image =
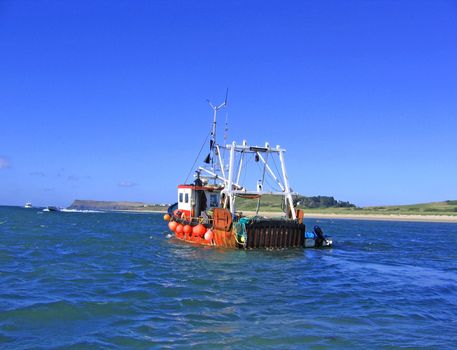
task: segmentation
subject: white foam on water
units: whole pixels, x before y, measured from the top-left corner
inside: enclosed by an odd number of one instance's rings
[[[62,212],[79,213],[103,213],[102,211],[92,210],[86,210],[70,209],[63,209],[59,210]]]

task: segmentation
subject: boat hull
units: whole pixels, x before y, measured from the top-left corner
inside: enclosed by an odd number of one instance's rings
[[[328,247],[332,245],[331,239],[327,238],[320,238],[312,234],[312,237],[306,237],[305,232],[306,227],[301,218],[296,220],[281,218],[271,218],[255,217],[251,218],[243,217],[238,217],[234,222],[229,211],[221,208],[215,208],[210,221],[202,222],[198,219],[192,219],[183,217],[178,214],[172,216],[172,220],[182,227],[173,231],[178,239],[189,243],[201,245],[238,249],[280,249],[297,248]],[[183,228],[187,226],[194,227],[198,225],[204,226],[203,233],[196,233],[188,228],[185,233]],[[177,227],[172,224],[171,227]]]
[[[304,247],[304,241],[305,225],[293,220],[276,220],[266,219],[251,222],[250,224],[245,225],[246,229],[247,237],[245,244],[245,248],[250,249],[260,248],[273,249],[279,249],[299,247]]]

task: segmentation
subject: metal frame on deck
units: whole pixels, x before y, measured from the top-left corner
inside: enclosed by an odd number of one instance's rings
[[[292,219],[296,220],[296,212],[294,207],[292,195],[293,193],[290,188],[284,158],[284,154],[285,150],[278,145],[274,148],[267,143],[263,146],[249,146],[245,140],[242,144],[237,144],[234,140],[231,144],[223,145],[216,144],[217,111],[226,105],[226,101],[218,106],[210,105],[213,110],[213,123],[211,135],[212,136],[210,144],[212,155],[210,164],[206,167],[200,166],[197,172],[207,174],[202,177],[214,180],[216,182],[220,182],[223,186],[221,193],[225,196],[225,200],[221,207],[229,209],[233,216],[235,213],[235,197],[240,194],[251,195],[262,195],[267,194],[284,196],[284,203],[290,212]],[[244,154],[255,154],[264,165],[265,169],[282,191],[280,192],[267,192],[263,191],[263,185],[255,191],[247,189],[239,183],[243,167],[245,167]],[[278,155],[281,168],[281,174],[276,174],[271,168],[268,163],[268,154]],[[224,157],[222,150],[229,151],[229,157],[226,163]],[[237,174],[235,174],[235,163],[238,168]]]

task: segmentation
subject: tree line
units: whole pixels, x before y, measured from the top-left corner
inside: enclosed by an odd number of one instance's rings
[[[313,196],[309,197],[305,196],[298,196],[295,200],[296,204],[301,207],[306,208],[328,208],[330,207],[349,208],[357,207],[348,201],[343,201],[335,200],[335,198],[331,196]]]

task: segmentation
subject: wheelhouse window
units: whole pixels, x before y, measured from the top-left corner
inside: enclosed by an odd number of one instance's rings
[[[210,194],[210,207],[218,207],[219,198],[217,197],[220,197],[216,194]]]
[[[182,203],[183,201],[183,193],[179,193],[179,202]]]
[[[189,195],[187,192],[185,195],[185,203],[188,203],[189,201]]]

